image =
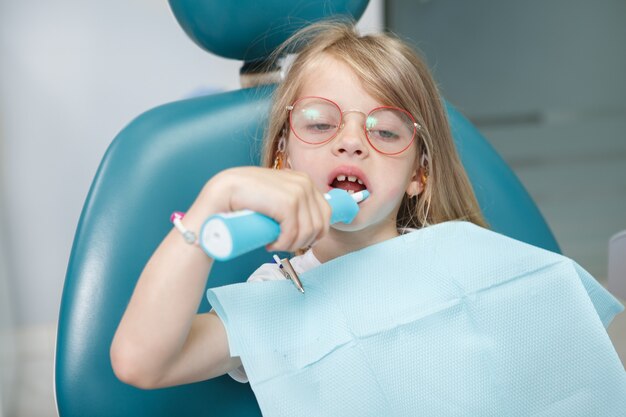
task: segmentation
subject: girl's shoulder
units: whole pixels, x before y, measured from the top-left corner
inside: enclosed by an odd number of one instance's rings
[[[256,282],[278,280],[286,279],[280,270],[278,264],[273,262],[263,264],[253,272],[251,276],[247,280],[247,282]],[[310,249],[302,255],[296,256],[290,259],[290,262],[295,271],[299,274],[303,273],[315,267],[320,265],[320,263],[313,253],[311,249]]]
[[[263,264],[253,272],[247,280],[247,282],[256,282],[278,280],[285,279],[285,278],[280,271],[277,264],[273,263],[266,263]]]

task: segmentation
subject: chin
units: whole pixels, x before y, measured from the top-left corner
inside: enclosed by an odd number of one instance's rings
[[[331,230],[335,230],[341,232],[359,232],[367,229],[371,229],[377,233],[389,228],[392,230],[397,230],[396,225],[395,216],[392,217],[391,213],[386,216],[377,215],[373,216],[369,213],[361,210],[350,224],[341,223],[337,223],[330,225]]]
[[[333,229],[342,232],[354,232],[361,231],[376,225],[378,222],[373,219],[368,219],[364,218],[359,214],[350,224],[342,223],[336,223],[329,226]]]
[[[358,222],[354,221],[353,222],[349,224],[341,223],[336,223],[331,225],[330,228],[338,231],[345,232],[353,232],[357,231],[362,230],[367,226],[358,224]]]

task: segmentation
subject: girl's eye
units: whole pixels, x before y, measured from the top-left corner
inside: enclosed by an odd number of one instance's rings
[[[327,132],[336,128],[336,126],[326,123],[317,123],[313,124],[310,124],[306,125],[306,130],[312,133],[323,133]]]
[[[400,139],[400,135],[392,131],[388,130],[376,129],[378,130],[369,130],[368,133],[373,139],[377,139],[387,141],[394,141]]]

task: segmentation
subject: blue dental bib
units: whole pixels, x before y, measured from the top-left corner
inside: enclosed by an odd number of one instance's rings
[[[231,356],[240,356],[263,416],[362,416],[472,416],[617,416],[626,414],[626,374],[605,330],[615,315],[624,307],[582,268],[568,258],[507,237],[465,222],[449,222],[431,226],[366,248],[328,262],[299,276],[306,292],[301,295],[289,280],[234,284],[207,290],[208,299],[226,326]]]

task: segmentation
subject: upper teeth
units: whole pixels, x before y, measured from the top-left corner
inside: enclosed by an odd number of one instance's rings
[[[346,179],[351,182],[357,182],[362,185],[363,185],[363,181],[362,181],[358,178],[355,176],[347,176],[346,178],[346,175],[339,175],[335,178],[339,181],[345,181]]]

